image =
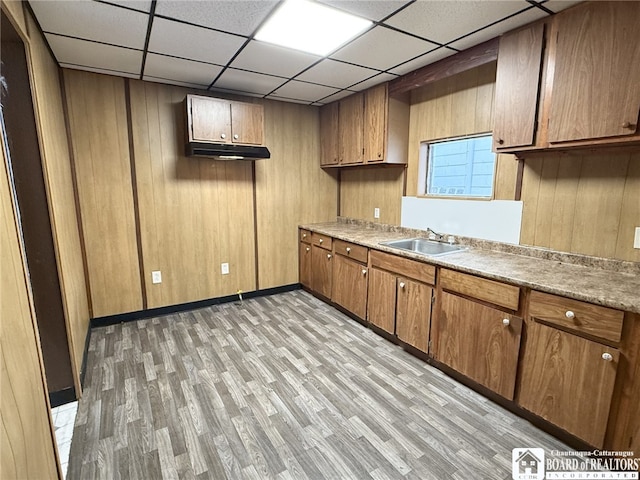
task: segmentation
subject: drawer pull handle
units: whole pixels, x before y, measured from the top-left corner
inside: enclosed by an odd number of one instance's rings
[[[574,312],[569,310],[565,314],[566,318],[570,319],[574,319],[575,318],[575,314]]]
[[[351,249],[350,247],[346,247],[346,252],[349,253],[350,253]]]
[[[405,284],[404,282],[400,282],[399,286],[402,290],[403,288],[404,290]]]
[[[323,243],[323,239],[321,237],[319,240],[320,245],[321,244]]]
[[[239,136],[238,134],[234,134],[233,137],[233,138],[237,140],[238,138],[239,140]]]
[[[366,275],[367,271],[366,269],[362,269],[362,275]]]
[[[327,258],[330,259],[332,258],[332,255],[331,254],[327,254]]]
[[[221,139],[225,139],[226,138],[226,134],[223,133],[220,135]]]
[[[613,356],[610,353],[606,352],[602,354],[602,359],[608,362],[610,362],[613,360]]]
[[[310,250],[310,248],[308,247],[306,247],[306,251],[309,252]]]
[[[506,318],[505,317],[502,321],[503,325],[508,326],[510,325],[510,319]]]
[[[307,236],[307,235],[305,232],[302,236],[302,238],[306,238]]]

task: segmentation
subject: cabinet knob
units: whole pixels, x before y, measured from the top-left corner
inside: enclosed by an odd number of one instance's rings
[[[362,275],[366,275],[367,274],[367,270],[366,269],[362,269]]]
[[[503,325],[508,326],[510,325],[510,319],[506,318],[505,317],[502,321]]]
[[[635,125],[627,121],[626,121],[622,123],[622,128],[633,128],[634,126]]]
[[[327,258],[330,259],[332,258],[332,255],[331,254],[327,254]]]
[[[319,240],[320,245],[321,244],[323,243],[323,239],[321,237]]]
[[[305,232],[302,236],[302,238],[306,238],[307,236],[307,235]]]
[[[221,139],[225,139],[226,138],[226,134],[223,133],[220,135]]]
[[[613,360],[613,356],[610,353],[606,352],[602,354],[602,359],[608,362],[610,362]]]
[[[237,140],[239,137],[239,135],[238,134],[234,134],[233,137],[233,138]]]
[[[404,290],[405,284],[404,282],[400,282],[399,286],[402,290],[403,288]]]
[[[381,158],[382,157],[382,153],[378,153],[378,158]]]
[[[504,143],[504,140],[502,138],[498,138],[500,139],[497,139],[497,143],[501,145],[505,144]]]
[[[346,247],[346,252],[349,253],[350,253],[351,249],[350,247]]]
[[[309,252],[310,251],[310,247],[306,247],[306,251]]]
[[[565,316],[569,319],[573,319],[575,318],[575,314],[574,312],[569,310],[570,311],[566,311]]]

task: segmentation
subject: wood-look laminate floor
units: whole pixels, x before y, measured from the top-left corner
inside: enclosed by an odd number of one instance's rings
[[[567,450],[567,446],[395,346],[302,290],[92,330],[85,389],[78,409],[68,468],[68,479],[158,479],[163,478],[234,479],[465,479],[511,479],[511,451],[515,446]]]

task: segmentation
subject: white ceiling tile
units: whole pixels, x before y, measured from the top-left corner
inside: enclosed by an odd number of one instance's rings
[[[317,56],[258,41],[251,41],[234,60],[231,66],[263,73],[289,77],[294,76],[321,58]]]
[[[330,57],[340,60],[382,70],[386,70],[400,63],[438,47],[438,45],[410,36],[379,25],[336,52]]]
[[[154,18],[149,44],[149,52],[159,53],[224,65],[228,62],[245,41],[243,37],[236,36],[160,18]]]
[[[51,34],[45,34],[46,38],[54,53],[59,63],[90,67],[135,74],[140,72],[142,59],[142,51],[135,50],[107,45],[88,41],[59,36]]]
[[[444,47],[421,56],[417,58],[390,70],[390,72],[399,75],[403,75],[417,69],[457,53],[453,50]]]
[[[208,87],[222,70],[221,66],[170,57],[149,53],[146,59],[144,75],[159,78],[163,78]]]
[[[296,78],[301,80],[339,88],[345,88],[353,84],[364,80],[380,72],[373,70],[354,65],[343,63],[329,59],[325,59]]]
[[[534,7],[533,8],[478,32],[453,43],[449,45],[462,51],[466,49],[484,42],[516,28],[549,15],[542,10]]]
[[[272,76],[259,74],[231,68],[227,68],[213,86],[219,88],[229,89],[264,95],[269,93],[286,81],[286,79]]]
[[[523,0],[499,1],[492,0],[460,1],[448,1],[417,1],[389,19],[384,23],[439,43],[447,43],[469,33],[522,10],[531,5]]]
[[[83,66],[73,65],[75,64],[60,63],[60,68],[65,68],[85,71],[90,72],[110,75],[129,78],[139,78],[139,74],[133,73],[122,72],[98,68]]]
[[[155,13],[211,28],[250,36],[278,2],[274,0],[264,0],[222,1],[218,0],[212,1],[188,1],[182,0],[178,1],[158,0]]]
[[[380,21],[409,2],[400,0],[379,0],[373,1],[351,0],[320,0],[321,2],[361,17],[376,21]]]
[[[148,15],[114,6],[96,2],[76,1],[31,1],[30,3],[44,32],[55,33],[129,47],[143,49],[145,41],[148,22]]]
[[[357,84],[350,87],[350,90],[357,91],[361,91],[382,83],[393,80],[398,76],[386,73],[382,73],[376,76]]]
[[[316,101],[340,91],[338,89],[309,83],[292,80],[275,91],[273,95],[292,99],[305,100],[311,102]]]
[[[145,75],[143,78],[144,81],[166,84],[174,85],[183,87],[192,88],[203,90],[207,91],[208,84],[206,85],[194,83],[184,82],[176,80],[161,78],[150,76]]]
[[[554,0],[550,0],[543,2],[539,2],[546,8],[554,12],[558,12],[574,5],[582,2],[580,1],[576,1]]]
[[[108,3],[116,4],[141,11],[146,12],[150,12],[151,4],[152,2],[148,0],[107,0]]]

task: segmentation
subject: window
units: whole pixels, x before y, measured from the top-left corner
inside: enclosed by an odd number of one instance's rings
[[[468,137],[425,143],[422,151],[426,153],[426,194],[436,196],[469,197],[491,198],[493,194],[493,189],[495,165],[495,154],[491,151],[492,143],[492,135],[481,135],[483,136]]]

